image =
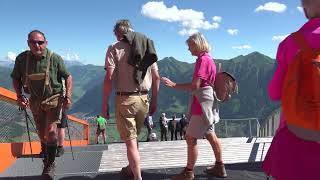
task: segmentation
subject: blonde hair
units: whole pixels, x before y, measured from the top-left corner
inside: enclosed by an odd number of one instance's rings
[[[196,50],[199,52],[208,52],[212,49],[211,48],[209,44],[202,33],[198,32],[198,33],[193,34],[186,40],[186,44],[188,44],[192,42],[193,43],[196,45]]]

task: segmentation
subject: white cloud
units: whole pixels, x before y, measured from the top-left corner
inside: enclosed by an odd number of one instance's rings
[[[239,30],[237,29],[228,29],[227,32],[232,36],[238,35]]]
[[[146,17],[163,21],[170,22],[180,23],[180,25],[184,28],[178,33],[181,35],[185,35],[190,33],[187,32],[199,31],[199,29],[210,30],[219,28],[219,20],[221,21],[222,18],[217,16],[213,17],[213,23],[206,20],[205,21],[204,13],[200,11],[196,11],[192,9],[180,9],[179,10],[177,6],[168,7],[165,5],[163,1],[152,1],[143,5],[141,11],[142,15],[146,16]],[[216,21],[214,21],[215,18]]]
[[[70,49],[63,49],[59,50],[59,53],[64,60],[69,61],[80,61],[80,57],[78,53],[74,52]]]
[[[179,34],[183,36],[186,35],[190,36],[191,35],[195,33],[200,32],[196,29],[192,29],[186,30],[188,29],[183,29],[177,33],[179,33]]]
[[[212,20],[216,22],[221,22],[222,18],[223,17],[218,16],[214,16],[213,15]]]
[[[238,46],[234,46],[231,48],[241,50],[245,49],[249,49],[253,48],[249,45],[242,45]]]
[[[15,61],[17,54],[15,53],[10,51],[10,52],[7,53],[6,59],[8,60]]]
[[[298,11],[303,12],[304,12],[302,7],[300,6],[298,6],[297,9]]]
[[[274,41],[280,41],[284,40],[288,35],[289,37],[289,34],[285,35],[283,35],[273,36],[272,39]]]
[[[287,8],[288,7],[284,4],[282,4],[275,2],[269,2],[267,3],[263,4],[265,5],[261,5],[255,9],[255,12],[264,11],[272,11],[277,13],[281,13],[285,11]]]

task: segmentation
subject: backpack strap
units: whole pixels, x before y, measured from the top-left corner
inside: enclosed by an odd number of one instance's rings
[[[47,66],[45,74],[46,73],[45,79],[45,83],[43,84],[48,85],[49,85],[50,78],[49,71],[50,71],[51,59],[53,52],[51,51],[50,50],[49,55],[47,59]]]
[[[28,75],[29,75],[29,65],[30,55],[30,51],[28,51],[27,54],[26,62],[26,66],[25,79],[24,86],[28,88],[29,93],[31,93],[31,90],[30,83]]]
[[[43,87],[42,96],[44,96],[45,88],[46,85],[49,85],[49,88],[51,88],[50,79],[50,72],[49,74],[51,62],[51,58],[53,54],[53,52],[51,51],[49,51],[49,55],[47,59],[47,65],[45,75],[44,85]],[[26,85],[29,91],[30,94],[31,92],[31,85],[28,77],[29,73],[29,67],[30,55],[30,51],[28,51],[26,61],[26,72],[25,87]]]
[[[305,50],[307,52],[312,54],[313,55],[317,55],[317,56],[314,60],[314,61],[319,62],[317,66],[320,66],[320,50],[319,48],[315,48],[315,49],[310,47],[307,42],[303,35],[303,33],[301,31],[297,31],[292,34],[296,43],[297,44],[299,49],[301,50]]]
[[[49,73],[50,69],[51,62],[51,58],[53,54],[53,52],[51,51],[49,51],[49,55],[47,59],[47,66],[45,74],[45,79],[43,89],[43,95],[44,97],[45,87],[48,86],[49,86],[51,92],[50,76],[50,71]]]

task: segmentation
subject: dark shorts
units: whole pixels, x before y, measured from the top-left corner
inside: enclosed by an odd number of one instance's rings
[[[105,133],[105,129],[101,129],[97,128],[96,134],[98,135],[102,133],[104,134]]]
[[[57,124],[59,121],[60,109],[59,107],[53,108],[49,110],[45,111],[40,108],[41,100],[31,97],[30,100],[30,109],[32,112],[33,117],[37,130],[39,136],[41,140],[41,141],[45,142],[46,141],[45,137],[47,132],[47,127],[50,125]]]
[[[67,126],[67,122],[68,118],[66,114],[63,113],[61,120],[61,123],[57,123],[57,128],[66,128]]]

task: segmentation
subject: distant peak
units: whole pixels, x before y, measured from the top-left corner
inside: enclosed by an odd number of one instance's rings
[[[170,57],[166,57],[162,59],[165,60],[172,60],[176,61],[178,60],[173,57],[171,55]]]
[[[251,53],[250,53],[247,55],[245,56],[265,56],[265,55],[259,52],[255,51]]]
[[[235,59],[244,57],[244,55],[239,55],[237,56],[231,59]]]

